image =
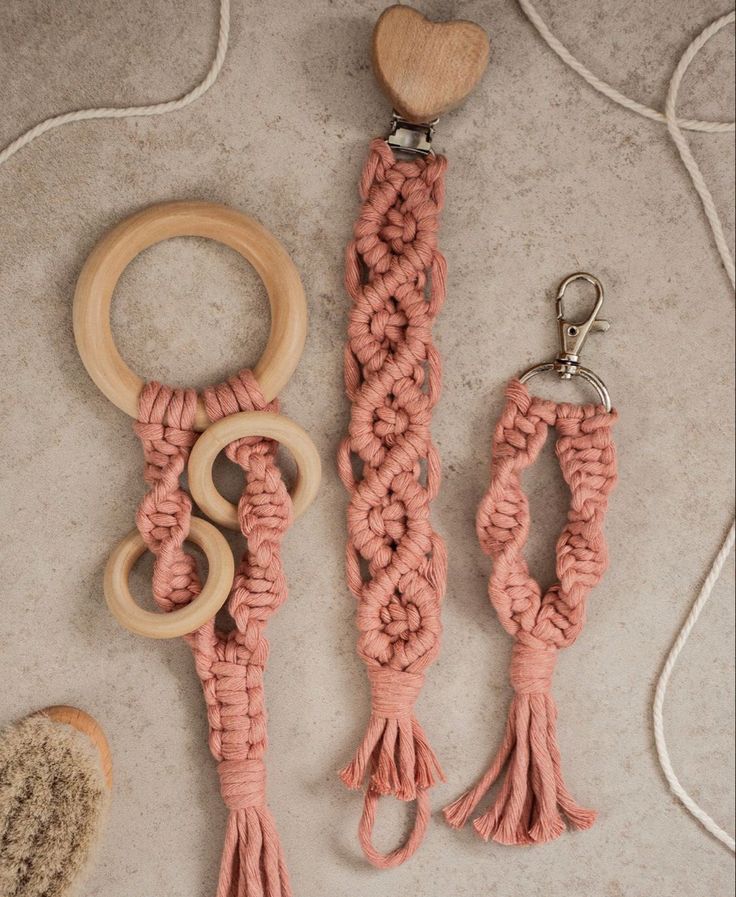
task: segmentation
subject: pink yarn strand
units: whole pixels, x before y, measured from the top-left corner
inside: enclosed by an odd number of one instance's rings
[[[214,619],[187,637],[203,687],[209,722],[211,751],[218,763],[222,797],[229,810],[216,897],[293,897],[276,827],[266,803],[266,771],[264,763],[267,741],[263,678],[269,648],[264,634],[267,621],[288,596],[280,555],[281,542],[292,520],[291,502],[275,460],[275,444],[269,439],[251,437],[229,444],[225,454],[245,472],[245,485],[238,507],[239,523],[248,545],[236,572],[227,607],[235,627],[227,634],[216,629]],[[201,589],[194,559],[184,548],[191,520],[191,501],[179,482],[195,440],[194,419],[197,397],[193,390],[176,390],[151,382],[142,391],[136,432],[142,440],[146,464],[145,477],[151,488],[141,503],[137,518],[138,528],[155,556],[153,595],[162,611],[171,611],[191,601]],[[252,372],[244,371],[227,382],[204,391],[205,406],[212,421],[238,411],[278,409],[277,403],[266,404]]]
[[[616,482],[616,461],[611,429],[617,415],[598,406],[559,404],[531,397],[523,384],[512,380],[507,390],[507,402],[495,432],[490,486],[478,509],[477,530],[482,549],[493,558],[493,570],[489,583],[489,596],[504,628],[515,638],[509,677],[515,692],[501,746],[488,770],[478,783],[445,809],[446,820],[454,827],[463,827],[495,782],[505,774],[492,806],[472,823],[482,838],[506,844],[543,843],[557,838],[565,829],[564,817],[575,830],[592,826],[596,812],[580,807],[572,798],[563,780],[556,730],[557,710],[550,690],[558,651],[574,643],[584,624],[587,596],[603,576],[608,560],[602,529],[609,496]],[[556,454],[572,496],[566,524],[556,546],[558,582],[544,594],[529,573],[523,552],[529,530],[529,504],[521,488],[521,473],[535,461],[551,427],[557,430]]]
[[[430,435],[431,412],[439,396],[441,372],[439,355],[432,343],[432,324],[445,299],[446,265],[436,246],[439,216],[443,202],[446,159],[438,156],[399,162],[383,140],[374,140],[360,181],[362,208],[346,253],[345,284],[352,301],[345,358],[345,387],[352,406],[349,432],[338,453],[338,470],[351,497],[348,512],[347,581],[358,602],[359,654],[366,663],[371,686],[371,714],[364,739],[341,777],[350,788],[368,787],[358,836],[367,860],[381,869],[401,864],[415,852],[425,835],[430,816],[427,790],[444,775],[413,710],[427,668],[438,655],[441,634],[440,605],[445,590],[447,564],[444,543],[430,525],[429,506],[439,484],[439,460]],[[405,844],[390,854],[381,854],[371,844],[377,802],[380,795],[392,795],[403,801],[417,801],[414,829]],[[357,475],[352,466],[356,459],[361,467]]]
[[[401,865],[415,853],[425,837],[431,815],[429,800],[427,789],[419,789],[416,793],[416,808],[414,826],[404,845],[387,854],[380,853],[374,846],[372,840],[378,802],[381,796],[377,790],[369,786],[365,793],[364,808],[359,827],[359,840],[365,856],[374,866],[384,869],[393,868]]]

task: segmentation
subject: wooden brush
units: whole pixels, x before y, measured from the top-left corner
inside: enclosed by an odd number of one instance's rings
[[[105,814],[112,785],[112,766],[110,750],[103,731],[94,719],[75,707],[55,706],[34,714],[10,726],[0,733],[0,896],[5,897],[61,897],[69,894],[86,866]]]

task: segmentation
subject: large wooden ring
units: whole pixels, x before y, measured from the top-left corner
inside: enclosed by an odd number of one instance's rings
[[[148,549],[138,530],[131,531],[114,550],[107,563],[104,578],[104,593],[110,611],[121,625],[136,634],[157,639],[175,638],[191,633],[215,616],[228,598],[234,577],[234,563],[231,550],[223,535],[210,522],[192,517],[187,539],[201,548],[208,561],[208,577],[200,593],[190,604],[167,613],[152,612],[140,607],[131,594],[128,582],[130,572],[136,562]]]
[[[271,313],[270,334],[263,354],[253,370],[266,401],[271,401],[287,383],[298,363],[305,342],[307,316],[305,296],[298,271],[281,243],[255,220],[226,206],[207,202],[187,201],[163,203],[146,208],[121,222],[106,234],[88,257],[78,278],[73,307],[73,326],[78,351],[91,378],[110,401],[133,418],[137,418],[139,394],[145,382],[127,366],[115,346],[110,324],[110,309],[113,292],[124,269],[140,252],[165,239],[183,236],[204,237],[223,243],[243,256],[256,270],[268,291]],[[197,406],[195,429],[202,431],[210,424],[201,397]]]
[[[210,518],[222,526],[237,530],[239,526],[237,507],[222,496],[214,484],[212,475],[213,465],[218,454],[229,444],[239,439],[250,436],[259,436],[273,439],[282,444],[292,453],[297,465],[297,480],[291,494],[295,519],[304,512],[317,494],[321,477],[321,464],[319,454],[310,437],[300,426],[284,416],[270,412],[243,412],[224,417],[209,427],[198,439],[191,452],[188,467],[188,482],[192,496],[202,511]]]

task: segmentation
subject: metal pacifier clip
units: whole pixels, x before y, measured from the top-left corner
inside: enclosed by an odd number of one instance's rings
[[[433,156],[432,141],[440,116],[460,105],[478,84],[488,64],[490,48],[488,36],[479,25],[465,20],[438,22],[431,21],[409,6],[397,5],[385,9],[375,26],[372,41],[372,63],[376,80],[393,107],[390,129],[385,142],[399,156]]]
[[[580,354],[590,332],[606,332],[610,326],[609,321],[598,318],[604,299],[604,289],[599,279],[589,273],[579,272],[568,276],[559,286],[556,297],[556,306],[560,345],[560,352],[553,362],[542,363],[529,369],[518,378],[521,383],[526,383],[534,377],[552,371],[557,372],[562,380],[569,380],[578,376],[590,383],[596,391],[606,411],[610,412],[612,407],[609,392],[603,381],[594,372],[580,364]],[[587,281],[595,287],[596,299],[592,310],[586,319],[576,322],[569,321],[565,316],[564,305],[564,295],[569,285],[580,280]]]

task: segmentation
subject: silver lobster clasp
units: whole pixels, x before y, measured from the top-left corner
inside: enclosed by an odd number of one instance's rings
[[[566,278],[559,286],[556,297],[556,312],[559,336],[559,352],[554,361],[538,365],[525,372],[519,379],[523,384],[536,375],[554,370],[562,379],[569,380],[578,375],[594,387],[607,411],[611,410],[611,399],[605,384],[597,375],[580,364],[580,354],[590,332],[594,331],[605,332],[611,327],[609,321],[597,318],[604,300],[604,290],[600,281],[590,273],[578,272]],[[579,321],[571,321],[566,318],[564,308],[564,295],[569,285],[578,280],[585,280],[594,286],[596,291],[595,303],[588,317]]]
[[[575,373],[574,367],[579,366],[579,355],[590,331],[599,331],[604,332],[609,329],[610,323],[597,317],[603,303],[604,291],[601,283],[595,276],[582,272],[569,275],[561,284],[557,292],[556,303],[560,343],[560,355],[556,360],[559,366],[557,369],[563,379],[570,379]],[[586,280],[596,288],[596,299],[593,309],[585,320],[577,322],[571,322],[565,318],[564,305],[564,295],[568,286],[578,280]]]

